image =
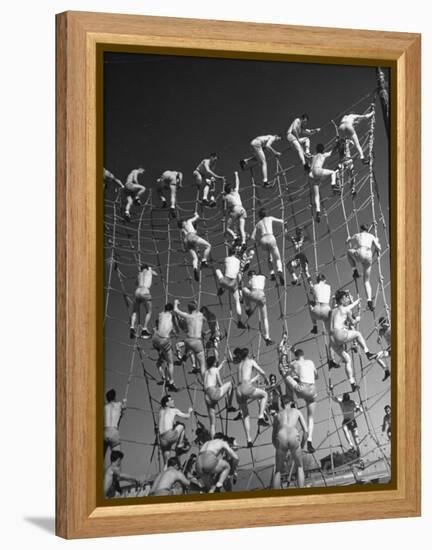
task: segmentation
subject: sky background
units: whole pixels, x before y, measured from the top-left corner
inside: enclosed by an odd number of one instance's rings
[[[178,197],[179,209],[183,217],[194,215],[196,194],[192,172],[201,159],[216,151],[220,157],[215,171],[231,180],[239,159],[249,154],[249,142],[256,136],[271,133],[284,133],[293,119],[306,111],[310,117],[310,127],[322,127],[322,132],[312,138],[312,150],[319,141],[328,145],[335,134],[331,119],[337,120],[348,111],[364,112],[372,100],[376,84],[374,68],[275,62],[265,62],[126,54],[106,54],[105,67],[105,142],[104,165],[124,182],[131,169],[141,166],[147,168],[142,182],[151,190],[160,174],[167,169],[184,172],[184,186]],[[156,383],[157,375],[151,341],[139,341],[143,361],[128,333],[129,314],[123,294],[133,296],[139,259],[154,266],[161,276],[154,280],[152,291],[155,318],[167,299],[179,298],[183,309],[192,297],[209,306],[218,317],[222,328],[229,329],[230,312],[227,292],[222,298],[222,306],[217,298],[215,280],[210,269],[204,271],[201,286],[191,279],[190,260],[183,252],[175,220],[168,223],[167,212],[159,209],[155,196],[151,206],[132,208],[132,223],[125,224],[121,216],[124,207],[117,204],[114,229],[113,190],[107,190],[105,217],[105,389],[115,387],[121,399],[128,390],[128,407],[121,424],[122,449],[125,453],[124,470],[142,478],[152,478],[159,471],[156,457],[150,460],[154,438],[152,410],[157,417],[162,390]],[[304,226],[309,239],[304,250],[309,258],[311,274],[316,275],[308,188],[303,171],[294,150],[287,150],[280,159],[284,168],[290,168],[271,190],[257,189],[256,206],[265,205],[272,215],[285,218],[292,233],[296,224]],[[309,340],[311,325],[304,288],[287,285],[286,292],[268,280],[266,290],[272,339],[279,341],[284,326],[280,314],[285,314],[291,344],[300,343],[306,355],[320,367],[325,351],[322,338]],[[325,216],[316,228],[318,268],[327,276],[333,292],[350,281],[351,270],[344,254],[346,234],[340,199],[332,198],[327,184],[320,186],[331,229],[330,240]],[[358,418],[362,453],[374,461],[380,454],[367,427],[374,428],[385,452],[389,451],[380,429],[384,405],[390,401],[390,382],[381,383],[382,371],[375,363],[368,366],[363,356],[363,377],[357,357],[355,361],[356,377],[361,383],[361,396],[367,407],[367,416]],[[314,443],[318,460],[329,453],[330,449],[339,450],[342,434],[333,433],[341,421],[339,407],[329,401],[326,391],[328,368],[319,368],[318,397]],[[249,346],[265,372],[277,374],[277,346],[265,348],[258,329],[258,316],[251,317],[249,331],[240,331],[234,324],[220,346],[221,358],[226,347]],[[388,227],[389,162],[388,144],[378,103],[374,165],[385,223]],[[348,221],[351,234],[357,232],[357,223],[372,222],[368,170],[356,161],[359,191],[353,206],[347,185],[344,203],[348,217],[356,208],[359,213]],[[174,395],[177,406],[185,412],[192,402],[199,415],[206,412],[201,389],[188,364],[186,369],[176,369],[175,376],[177,385],[186,389]],[[225,252],[221,209],[204,210],[205,219],[198,224],[198,233],[210,239],[214,264],[222,264]],[[269,430],[260,433],[253,454],[255,467],[271,469],[274,454]],[[360,327],[372,350],[379,350],[372,313],[364,310],[366,303],[363,287],[360,283],[363,311]],[[248,212],[246,231],[251,234],[253,195],[249,172],[240,173],[242,201]],[[331,373],[336,395],[350,389],[342,368]],[[241,422],[228,422],[228,433],[244,446],[245,438]],[[390,305],[388,248],[381,259],[387,301]],[[293,254],[292,245],[279,234],[278,244],[286,262]],[[240,468],[251,469],[251,452],[240,448]],[[252,434],[256,433],[257,404],[251,404]],[[377,229],[383,249],[388,247],[381,219]],[[114,245],[115,258],[122,275],[109,267]],[[360,123],[358,134],[367,140],[368,123]],[[376,306],[377,318],[383,313],[383,299],[379,293]],[[196,421],[186,422],[188,439],[192,439]],[[372,287],[375,295],[378,283],[376,263],[373,268]],[[261,251],[259,257],[262,273],[269,274]],[[275,161],[269,158],[269,178],[275,173]],[[227,378],[237,370],[233,366],[222,373]],[[259,480],[253,477],[249,487],[259,487]],[[274,147],[282,151],[288,145],[283,141]],[[348,287],[355,296],[355,287],[352,282]],[[335,164],[337,158],[332,158],[327,166]],[[147,383],[143,373],[143,364],[147,374]],[[198,417],[208,426],[207,418]],[[279,197],[279,183],[284,192]],[[337,261],[333,261],[332,245]],[[257,183],[262,181],[258,170]]]

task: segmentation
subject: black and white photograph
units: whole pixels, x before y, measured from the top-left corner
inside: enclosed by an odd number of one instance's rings
[[[103,358],[103,452],[103,489],[106,500],[142,497],[145,502],[157,497],[227,493],[294,490],[385,484],[392,482],[391,415],[390,122],[390,69],[384,67],[106,51],[103,56],[103,238],[104,249],[103,290],[104,347]]]

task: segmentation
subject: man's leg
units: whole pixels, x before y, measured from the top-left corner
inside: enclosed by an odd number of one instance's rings
[[[148,325],[150,321],[152,314],[152,301],[150,300],[144,300],[144,305],[146,312],[146,313],[144,321],[143,330],[144,331],[148,333]]]
[[[252,444],[252,441],[250,433],[250,420],[247,402],[246,400],[241,400],[239,403],[239,407],[241,412],[243,425],[244,427],[248,444]]]
[[[268,180],[267,173],[267,163],[265,155],[262,148],[260,147],[255,149],[256,153],[255,157],[261,165],[262,175],[263,180],[264,184]]]
[[[204,378],[206,369],[205,364],[205,355],[204,351],[200,351],[195,354],[199,369],[203,378]]]
[[[276,269],[280,274],[282,271],[282,264],[279,250],[277,245],[276,243],[271,247],[270,252],[272,259],[273,265],[276,265]]]
[[[236,313],[237,317],[237,321],[241,321],[241,317],[242,313],[241,308],[239,293],[238,289],[235,289],[233,293],[233,297],[235,304]]]
[[[227,233],[234,239],[236,239],[237,235],[236,234],[231,228],[233,224],[233,220],[231,216],[229,216],[227,221],[226,228],[226,233]]]
[[[371,269],[371,265],[366,264],[368,263],[363,263],[363,277],[365,290],[368,302],[372,302],[372,290],[370,282]]]
[[[197,236],[196,241],[197,245],[201,248],[203,248],[202,259],[204,262],[208,262],[209,257],[211,249],[211,245],[207,241],[202,238]]]
[[[239,230],[241,238],[241,244],[245,244],[246,240],[245,225],[245,218],[244,216],[240,216],[239,221]]]
[[[192,258],[192,265],[194,270],[197,270],[198,268],[198,257],[196,251],[192,248],[190,248],[189,251],[190,255]]]
[[[343,424],[343,431],[346,439],[350,447],[350,448],[354,448],[354,445],[351,436],[350,432],[346,424]]]
[[[358,152],[360,159],[363,160],[364,158],[364,154],[357,135],[356,131],[353,128],[352,130],[351,139],[352,139]]]
[[[259,306],[261,314],[263,320],[264,330],[264,337],[266,340],[270,340],[269,327],[268,316],[266,304],[259,304]]]
[[[133,308],[133,312],[131,316],[130,327],[130,335],[132,339],[135,335],[137,320],[138,318],[139,320],[140,310],[140,303],[136,298],[134,301]]]
[[[218,477],[216,484],[209,490],[209,493],[214,493],[212,492],[218,491],[222,488],[224,483],[228,476],[230,471],[230,466],[228,462],[220,458],[214,472]]]
[[[282,489],[281,482],[281,474],[284,470],[285,459],[286,457],[286,452],[277,448],[275,456],[275,471],[273,479],[273,489]]]
[[[297,467],[297,482],[298,488],[303,488],[305,484],[305,480],[303,463],[303,459],[302,450],[300,446],[293,452],[295,453],[291,453],[295,463]]]
[[[352,386],[355,385],[355,379],[353,375],[353,372],[351,359],[348,353],[344,350],[341,353],[337,352],[341,357],[343,361],[345,364],[345,372],[348,380]]]
[[[161,202],[162,207],[166,207],[166,199],[163,192],[164,188],[164,184],[160,182],[158,182],[156,187],[156,191],[159,198]]]
[[[355,428],[352,430],[352,434],[357,450],[359,450],[360,442],[360,440],[358,430],[359,429]]]
[[[306,154],[309,155],[310,153],[310,138],[306,136],[299,138],[299,141],[303,148]]]
[[[166,357],[165,357],[167,365],[168,371],[168,382],[172,384],[174,384],[174,362],[172,349],[168,349],[170,350],[166,353]]]
[[[215,408],[212,406],[207,405],[208,414],[209,418],[210,430],[210,435],[211,439],[213,439],[216,432],[216,427],[215,429],[216,423],[216,417]]]
[[[133,204],[133,197],[130,195],[128,195],[126,199],[126,203],[125,212],[126,217],[130,217],[130,210]]]
[[[316,406],[316,402],[308,402],[306,406],[307,410],[308,426],[308,438],[307,440],[312,443],[314,427],[314,414]]]
[[[347,257],[350,264],[352,268],[356,268],[357,263],[356,258],[356,250],[354,249],[348,249],[347,252]]]
[[[173,209],[175,209],[176,205],[176,201],[177,185],[175,184],[170,184],[170,207]]]
[[[136,191],[135,201],[140,202],[141,197],[142,197],[145,192],[146,188],[144,186],[137,184],[135,184],[134,187]]]
[[[204,184],[202,200],[207,202],[208,200],[208,194],[210,189],[209,180],[207,179],[205,179],[205,184]]]
[[[313,187],[313,197],[315,209],[315,211],[317,215],[320,214],[320,199],[319,184],[314,184]]]
[[[305,162],[304,150],[299,140],[295,139],[296,140],[291,141],[292,146],[293,145],[297,152],[301,162],[304,166]]]

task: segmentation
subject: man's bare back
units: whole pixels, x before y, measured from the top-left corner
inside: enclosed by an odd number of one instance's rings
[[[173,321],[171,312],[165,311],[160,313],[159,312],[158,321],[158,327],[157,331],[158,335],[162,338],[169,338],[173,329]]]
[[[185,318],[187,326],[187,333],[188,337],[193,338],[202,338],[202,332],[204,317],[201,312],[195,312],[186,315]]]
[[[173,429],[175,418],[179,411],[175,408],[169,407],[168,408],[164,408],[160,410],[159,421],[159,433],[162,434],[168,431]]]

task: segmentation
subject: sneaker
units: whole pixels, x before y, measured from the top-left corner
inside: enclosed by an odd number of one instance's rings
[[[376,359],[378,354],[377,353],[367,352],[366,351],[366,356],[368,360],[371,360]]]
[[[333,368],[340,368],[340,365],[337,363],[332,359],[328,361],[329,370],[331,370]]]
[[[265,427],[269,426],[269,422],[263,418],[259,418],[258,421],[258,426],[262,426]]]
[[[285,284],[284,277],[283,279],[283,274],[282,272],[278,272],[279,281],[281,286],[284,286]]]
[[[151,337],[151,333],[146,329],[142,329],[141,333],[141,337],[145,339],[149,339]]]
[[[245,312],[248,318],[249,317],[253,314],[253,311],[250,309],[246,309]]]
[[[314,325],[311,331],[311,334],[316,334],[314,335],[318,334],[318,329],[316,325]]]
[[[161,208],[163,209],[167,207],[167,203],[166,201],[162,201]]]
[[[178,392],[178,388],[176,387],[174,382],[168,382],[166,386],[167,390],[173,392]]]
[[[375,308],[374,307],[373,302],[372,300],[368,300],[367,303],[368,309],[373,312]]]
[[[390,373],[389,369],[385,369],[384,373],[384,377],[383,377],[382,381],[384,381],[388,378],[390,377]]]
[[[211,208],[214,208],[216,205],[216,201],[214,200],[212,200],[210,201],[208,206]]]
[[[208,199],[202,199],[202,205],[205,206],[209,206],[209,202]]]
[[[252,441],[248,441],[247,444],[247,448],[251,448],[253,447],[253,443]]]
[[[321,219],[320,212],[317,212],[316,215],[315,219],[316,223],[320,223]]]
[[[274,272],[273,271],[270,275],[270,280],[272,281],[276,281],[276,276]]]
[[[142,204],[140,199],[139,198],[135,198],[134,200],[134,204],[140,206],[142,205],[140,204]]]
[[[164,385],[166,381],[165,380],[163,377],[162,379],[157,382],[158,387],[159,386]]]
[[[237,327],[240,329],[245,329],[247,328],[245,324],[240,320],[237,323]]]
[[[131,339],[134,339],[136,336],[136,329],[132,327],[130,329],[129,335]]]
[[[128,221],[132,220],[131,219],[131,216],[129,212],[125,211],[124,216],[124,218]]]
[[[208,267],[208,263],[207,260],[202,260],[200,266],[202,268]]]
[[[265,338],[265,340],[266,346],[270,346],[274,344],[274,340],[273,342],[270,338]]]
[[[294,286],[298,285],[299,281],[298,279],[293,279],[291,282],[292,285]]]
[[[360,278],[360,275],[357,269],[354,269],[353,272],[353,279],[357,279]]]
[[[190,370],[190,374],[198,374],[200,373],[200,369],[196,367],[193,367],[191,371]]]
[[[352,392],[358,391],[360,389],[359,385],[358,385],[354,382],[355,383],[351,383],[351,388]]]
[[[194,269],[194,277],[197,282],[199,282],[199,274],[197,269]]]
[[[245,170],[246,168],[246,163],[244,159],[243,159],[239,161],[239,163],[241,170]]]
[[[315,453],[316,450],[315,449],[313,446],[311,441],[307,441],[307,452],[310,453]]]
[[[175,208],[171,207],[170,210],[170,215],[172,218],[176,218],[177,216]]]
[[[221,287],[220,287],[217,292],[217,296],[221,296],[224,292],[225,289]]]
[[[270,183],[267,181],[263,181],[263,187],[266,188],[270,187]]]

